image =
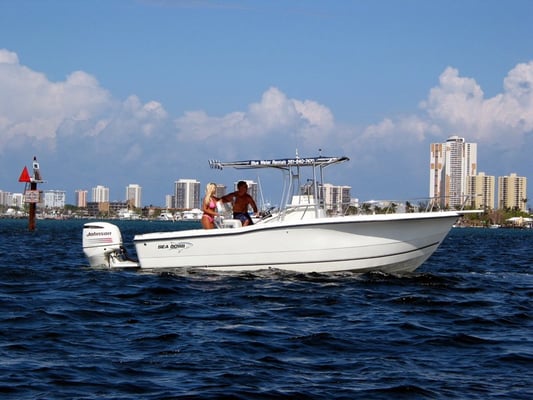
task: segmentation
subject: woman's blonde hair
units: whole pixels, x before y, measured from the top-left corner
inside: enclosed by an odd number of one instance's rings
[[[204,203],[208,203],[210,200],[213,195],[214,197],[214,195],[216,191],[216,184],[211,182],[206,185]]]

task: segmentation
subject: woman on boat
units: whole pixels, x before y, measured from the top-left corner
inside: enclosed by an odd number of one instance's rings
[[[201,223],[204,229],[215,229],[214,217],[218,216],[216,203],[219,199],[215,196],[216,188],[216,183],[209,183],[206,185],[205,196],[203,200],[202,207],[203,214],[201,219]]]

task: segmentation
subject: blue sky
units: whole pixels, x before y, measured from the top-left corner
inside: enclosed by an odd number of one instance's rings
[[[234,160],[277,157],[312,156],[318,153],[349,156],[352,161],[328,174],[329,183],[352,186],[352,195],[362,200],[428,197],[429,188],[429,144],[456,134],[478,144],[478,171],[497,176],[513,173],[533,179],[531,156],[533,141],[533,2],[526,0],[475,0],[429,1],[421,0],[287,1],[99,0],[89,1],[49,0],[0,0],[0,190],[16,192],[24,191],[18,180],[22,168],[37,156],[46,182],[40,189],[67,190],[67,202],[74,203],[74,190],[103,185],[110,187],[110,200],[124,200],[126,185],[136,183],[143,187],[143,204],[163,205],[176,179],[187,178],[231,184],[236,178],[257,179],[257,173],[209,170],[207,159]],[[261,176],[266,198],[276,203],[278,175]]]

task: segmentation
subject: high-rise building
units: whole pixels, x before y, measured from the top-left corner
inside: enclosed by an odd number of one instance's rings
[[[216,184],[216,187],[215,196],[219,198],[223,197],[226,193],[227,187],[226,189],[226,185],[222,184]]]
[[[468,177],[468,188],[469,200],[467,204],[476,209],[493,210],[495,203],[495,177],[486,175],[482,171],[476,175]]]
[[[126,188],[126,199],[125,197],[126,202],[128,202],[130,206],[132,206],[136,208],[140,208],[141,206],[141,202],[142,188],[137,184],[129,184]]]
[[[109,201],[109,188],[105,187],[101,185],[97,185],[96,187],[92,188],[92,202],[99,203],[108,203]]]
[[[12,193],[11,202],[11,206],[17,207],[21,208],[23,206],[24,202],[24,195],[21,193]]]
[[[57,208],[62,209],[65,207],[66,199],[66,192],[57,190],[48,190],[43,192],[43,202],[44,207],[52,209]]]
[[[75,191],[75,195],[76,207],[84,208],[87,207],[87,194],[88,194],[87,190],[83,190],[79,189]]]
[[[456,136],[452,136],[444,143],[433,143],[430,147],[430,182],[429,195],[431,199],[442,207],[454,207],[463,205],[467,199],[468,191],[468,177],[476,175],[477,171],[477,143],[466,143],[464,138]]]
[[[173,208],[175,204],[175,196],[166,194],[168,195],[165,196],[165,208],[170,209],[168,208]]]
[[[320,193],[320,198],[317,200],[322,202],[327,213],[344,215],[349,207],[352,203],[351,194],[351,186],[339,186],[327,183],[319,184],[317,189]],[[310,195],[315,197],[315,187],[313,181],[309,181],[300,187],[299,194],[306,196]]]
[[[5,192],[1,190],[0,191],[0,206],[7,206],[11,205],[12,195],[12,193],[10,192]]]
[[[180,209],[187,209],[200,208],[200,182],[196,180],[190,179],[180,179],[177,181],[175,181],[175,203],[174,207]]]
[[[326,183],[322,185],[322,196],[326,210],[334,214],[344,215],[346,211],[350,205],[351,197],[350,190],[351,192],[351,186],[338,186]]]
[[[527,192],[527,177],[519,177],[516,173],[512,173],[508,176],[502,176],[498,177],[498,208],[503,209],[517,209],[526,212]]]

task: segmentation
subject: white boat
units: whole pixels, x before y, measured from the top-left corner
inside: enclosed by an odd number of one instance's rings
[[[133,238],[138,261],[131,260],[125,254],[120,231],[117,226],[104,222],[93,222],[83,225],[83,249],[91,267],[123,268],[134,267],[146,271],[160,271],[180,269],[222,271],[253,271],[265,269],[277,269],[306,273],[310,272],[325,273],[345,271],[363,272],[380,271],[387,273],[401,273],[414,271],[437,249],[463,211],[413,212],[367,215],[326,216],[327,207],[320,195],[326,167],[348,161],[347,157],[320,157],[226,162],[210,161],[211,168],[222,169],[226,167],[264,169],[277,169],[284,173],[284,191],[280,208],[252,225],[242,228],[240,221],[221,217],[217,222],[218,229],[207,230],[199,229],[139,234]],[[302,182],[307,182],[307,194],[301,194]],[[303,171],[310,171],[312,179],[305,179]]]
[[[157,220],[162,221],[170,221],[174,222],[176,219],[176,217],[172,213],[167,210],[162,212],[161,212],[159,216],[158,215]]]
[[[181,214],[181,219],[189,221],[200,221],[202,217],[203,213],[200,209],[194,208],[195,209],[183,211]]]
[[[140,215],[131,210],[125,209],[120,209],[117,214],[118,214],[118,218],[122,220],[136,220],[140,219]]]

